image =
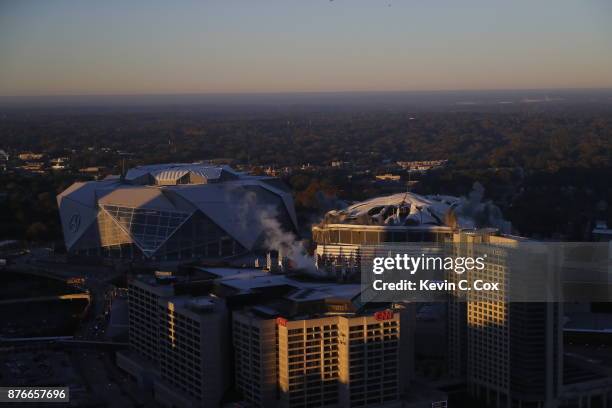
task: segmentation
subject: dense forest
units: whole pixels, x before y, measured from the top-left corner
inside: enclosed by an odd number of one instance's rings
[[[334,112],[220,117],[183,113],[82,114],[69,116],[55,114],[5,115],[0,122],[0,147],[17,151],[36,150],[55,155],[76,151],[76,165],[97,164],[109,159],[100,152],[101,147],[132,152],[139,161],[154,162],[197,160],[221,157],[254,164],[298,165],[304,163],[327,163],[335,159],[348,160],[355,163],[376,165],[384,160],[423,160],[440,157],[450,159],[457,168],[517,167],[553,171],[566,167],[596,168],[609,166],[612,161],[612,114],[598,114],[562,112],[531,113],[527,112],[502,113],[444,112],[415,115],[409,112],[365,112],[355,113]],[[85,153],[89,147],[94,148],[89,156]]]
[[[303,221],[307,223],[336,202],[363,199],[386,191],[371,180],[371,175],[388,170],[395,161],[448,159],[446,167],[421,175],[413,190],[422,193],[466,195],[476,180],[485,187],[486,197],[499,205],[518,233],[541,238],[588,239],[595,218],[611,219],[612,185],[612,114],[603,110],[587,110],[483,112],[410,112],[396,109],[349,111],[284,111],[265,113],[215,115],[198,112],[108,112],[102,113],[12,112],[0,118],[0,147],[14,155],[24,151],[45,152],[49,157],[68,156],[73,169],[90,166],[104,166],[117,173],[122,160],[128,158],[128,166],[142,163],[195,161],[223,158],[249,168],[284,167],[290,169],[282,176],[292,189]],[[7,197],[0,202],[0,237],[45,240],[61,240],[54,196],[81,176],[74,172],[60,174],[30,175],[8,171],[0,174],[0,191]],[[329,167],[332,160],[347,163],[341,168]]]

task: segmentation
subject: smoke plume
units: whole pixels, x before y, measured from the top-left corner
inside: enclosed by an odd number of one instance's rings
[[[292,232],[284,231],[281,224],[278,219],[278,213],[273,207],[258,210],[260,222],[265,236],[264,245],[269,250],[279,251],[279,256],[287,257],[297,269],[301,269],[309,273],[317,273],[314,259],[307,253],[302,241],[298,241],[296,237]]]
[[[231,202],[239,202],[236,212],[238,220],[241,229],[246,233],[251,229],[263,231],[264,240],[263,244],[266,249],[272,251],[277,251],[279,255],[285,257],[292,263],[295,268],[303,270],[308,273],[317,274],[314,258],[308,254],[302,242],[291,232],[285,231],[279,219],[279,215],[277,209],[271,205],[263,205],[258,202],[257,193],[250,191],[238,198],[235,191]]]
[[[497,228],[504,233],[509,233],[511,229],[511,223],[505,220],[500,209],[490,201],[483,201],[485,189],[480,183],[475,182],[470,193],[466,197],[462,197],[461,204],[457,206],[455,213],[459,220],[459,224],[465,226],[475,228],[493,227]]]

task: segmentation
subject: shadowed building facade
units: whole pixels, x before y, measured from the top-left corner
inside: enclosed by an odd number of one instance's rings
[[[528,291],[526,282],[519,282],[524,276],[511,273],[510,264],[511,258],[529,256],[518,246],[528,240],[520,237],[503,236],[490,229],[471,231],[463,231],[454,235],[454,256],[486,257],[485,267],[482,271],[472,270],[467,277],[471,283],[477,279],[500,283],[500,291],[468,292],[464,299],[459,300],[460,295],[451,293],[448,309],[449,370],[452,375],[466,378],[469,393],[484,401],[490,406],[497,407],[546,408],[560,406],[563,383],[562,303],[511,301],[510,289],[523,284]],[[447,278],[455,282],[466,277],[450,272]],[[534,277],[543,274],[531,271]]]
[[[415,313],[413,305],[386,304],[362,305],[359,301],[360,285],[290,277],[261,270],[201,267],[192,277],[176,277],[159,272],[154,276],[138,276],[129,285],[130,350],[117,352],[118,365],[152,393],[162,406],[197,407],[218,406],[227,391],[235,387],[241,401],[238,406],[255,407],[399,407],[408,391],[414,370],[414,339]]]

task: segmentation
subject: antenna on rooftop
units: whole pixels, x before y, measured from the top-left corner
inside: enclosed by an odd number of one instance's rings
[[[406,184],[406,195],[404,199],[404,201],[407,196],[409,191],[410,191],[411,177],[411,172],[412,171],[408,170],[408,180]]]
[[[172,154],[176,153],[176,146],[173,139],[172,135],[169,135],[168,140],[169,152]]]
[[[125,179],[125,157],[122,157],[121,162],[120,176],[120,180],[123,182]]]

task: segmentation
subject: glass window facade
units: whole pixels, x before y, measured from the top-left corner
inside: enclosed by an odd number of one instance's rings
[[[163,211],[152,209],[122,207],[114,205],[101,205],[101,208],[117,222],[124,230],[129,232],[130,236],[134,239],[144,252],[149,253],[155,252],[178,228],[191,214],[183,212],[169,211]]]

